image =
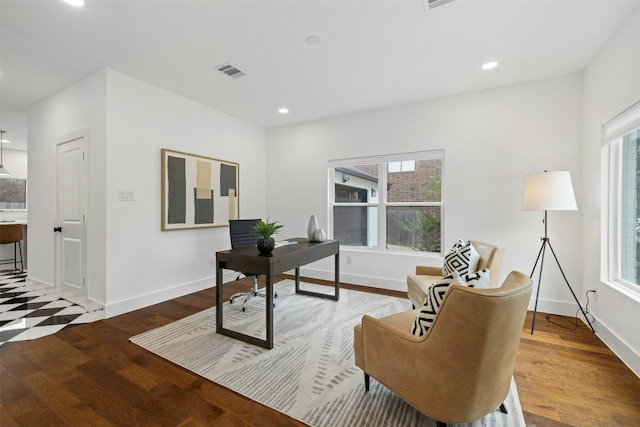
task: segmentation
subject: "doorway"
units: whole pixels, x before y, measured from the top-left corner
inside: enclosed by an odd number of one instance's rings
[[[85,304],[88,295],[87,270],[87,204],[89,173],[89,130],[86,129],[60,138],[56,148],[56,219],[53,231],[55,235],[55,248],[56,288],[58,296],[79,304]]]

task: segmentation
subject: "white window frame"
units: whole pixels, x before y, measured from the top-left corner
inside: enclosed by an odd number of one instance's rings
[[[358,207],[377,207],[377,227],[378,237],[376,246],[354,246],[340,245],[346,248],[356,250],[382,252],[403,253],[407,252],[387,248],[386,215],[387,207],[404,206],[433,206],[440,207],[441,223],[440,221],[441,255],[443,246],[444,236],[444,183],[444,149],[374,156],[329,160],[328,165],[328,209],[327,216],[328,220],[329,236],[334,239],[334,218],[333,214],[335,206],[353,206],[353,204],[335,202],[334,192],[336,180],[334,170],[339,167],[378,164],[378,202],[358,203]],[[387,198],[387,170],[386,165],[391,162],[401,162],[423,160],[433,160],[438,158],[441,162],[441,196],[439,202],[398,202],[388,203]]]
[[[622,225],[621,221],[622,199],[621,193],[623,185],[622,178],[623,140],[624,136],[640,128],[640,101],[602,126],[601,169],[602,182],[601,187],[601,214],[602,219],[601,228],[601,281],[606,284],[640,301],[640,284],[636,284],[622,278]]]

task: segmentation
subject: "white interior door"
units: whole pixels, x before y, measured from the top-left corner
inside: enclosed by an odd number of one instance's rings
[[[88,181],[88,142],[89,133],[87,129],[74,134],[61,138],[61,142],[57,145],[57,167],[56,171],[57,179],[57,217],[53,231],[56,236],[56,285],[59,296],[80,304],[84,303],[87,298],[86,264],[87,256],[87,221],[86,212]]]

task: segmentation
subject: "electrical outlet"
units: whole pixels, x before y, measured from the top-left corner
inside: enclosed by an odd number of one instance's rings
[[[593,289],[590,291],[593,292],[594,296],[594,299],[597,303],[598,299],[598,295],[597,290]]]
[[[215,258],[210,258],[210,267],[215,267]]]
[[[347,255],[346,258],[346,263],[347,265],[351,265],[351,256]]]

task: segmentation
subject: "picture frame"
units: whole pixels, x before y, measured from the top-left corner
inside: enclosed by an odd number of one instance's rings
[[[161,152],[161,231],[167,231],[228,226],[229,220],[239,218],[239,163],[220,159],[163,148]]]

